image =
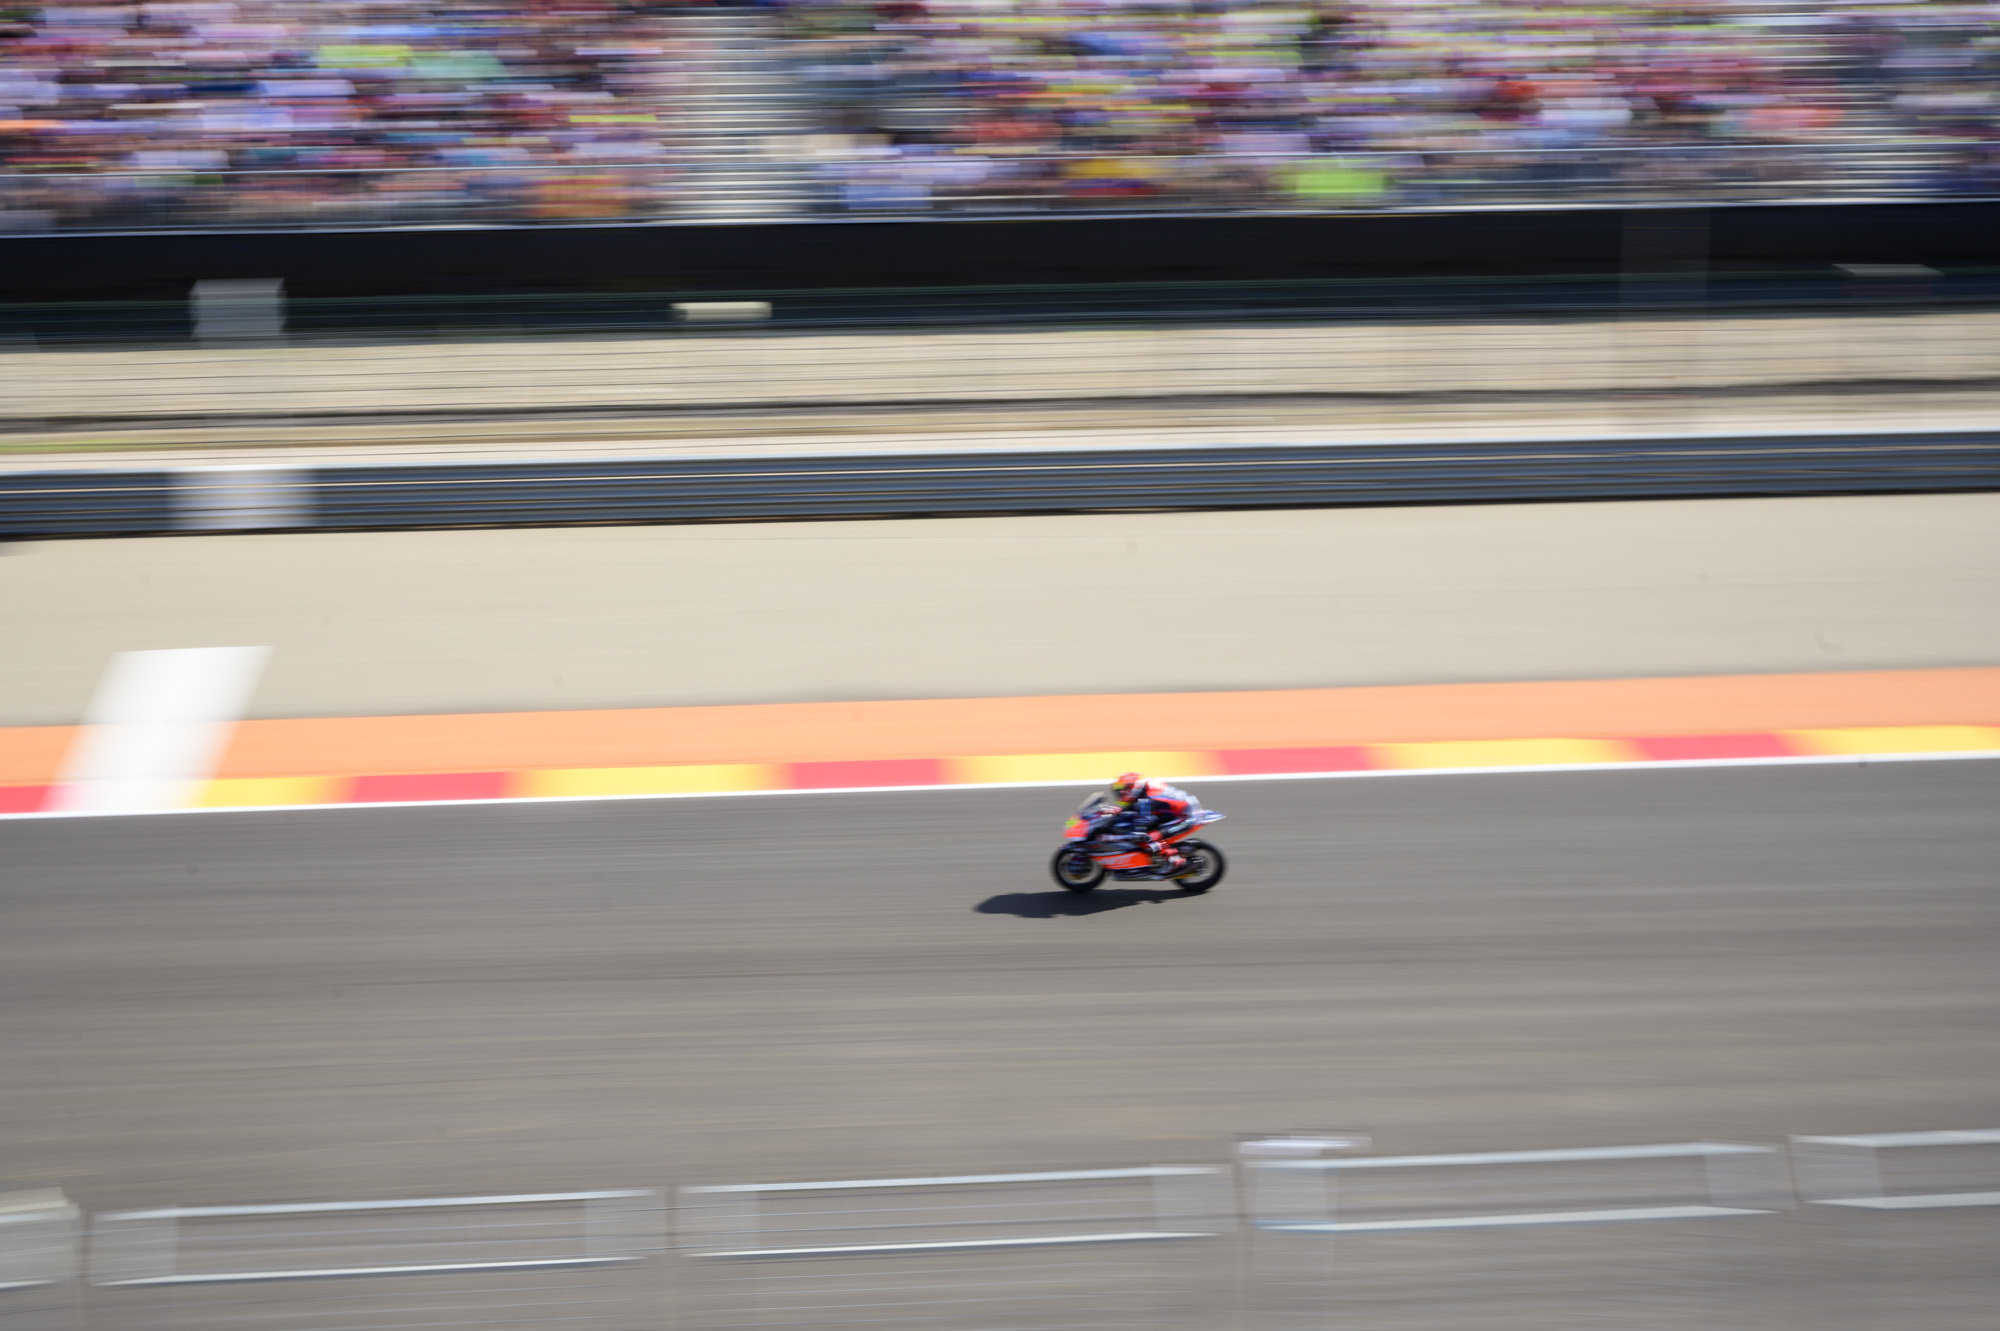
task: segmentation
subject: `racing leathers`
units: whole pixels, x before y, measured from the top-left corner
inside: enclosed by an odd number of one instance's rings
[[[1161,866],[1160,872],[1171,874],[1185,867],[1187,860],[1166,843],[1167,839],[1195,827],[1202,809],[1199,801],[1184,791],[1160,781],[1145,781],[1128,804],[1113,804],[1100,807],[1100,815],[1106,822],[1120,824],[1119,829],[1145,838],[1147,849]]]

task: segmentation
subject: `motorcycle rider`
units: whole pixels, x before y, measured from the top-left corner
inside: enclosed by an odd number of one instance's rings
[[[1146,838],[1148,851],[1161,866],[1161,874],[1170,877],[1188,867],[1188,859],[1169,846],[1165,840],[1193,827],[1203,809],[1198,800],[1184,791],[1134,772],[1127,772],[1116,778],[1099,810],[1106,821],[1124,819],[1132,830]]]

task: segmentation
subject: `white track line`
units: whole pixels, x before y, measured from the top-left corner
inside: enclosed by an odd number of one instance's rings
[[[117,814],[173,811],[185,807],[214,771],[232,726],[241,714],[269,651],[263,647],[217,647],[124,652],[113,659],[90,705],[84,725],[65,758],[52,799],[55,814]]]
[[[1875,755],[1829,755],[1558,764],[1199,776],[1173,778],[1191,783],[1390,778],[1778,766],[1843,765],[1864,767],[1876,763],[2000,759],[2000,749]],[[153,814],[264,814],[289,812],[590,803],[612,801],[670,800],[851,794],[887,794],[1018,789],[1086,789],[1104,784],[1102,779],[1048,781],[633,794],[396,801],[265,806],[191,807],[129,811]],[[0,813],[0,821],[76,816],[73,812]]]

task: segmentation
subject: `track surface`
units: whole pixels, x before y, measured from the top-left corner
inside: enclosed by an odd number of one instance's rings
[[[1207,898],[1116,888],[1082,900],[1049,891],[1042,865],[1074,792],[1043,789],[107,819],[0,826],[0,1031],[0,1187],[61,1186],[90,1208],[1084,1167],[1221,1156],[1229,1134],[1305,1125],[1368,1129],[1388,1153],[1985,1126],[1994,1118],[2000,763],[1964,761],[1856,766],[1215,784],[1204,793],[1231,816],[1214,838],[1234,855],[1231,881]]]

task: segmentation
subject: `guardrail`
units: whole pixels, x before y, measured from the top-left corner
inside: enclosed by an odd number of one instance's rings
[[[1607,439],[1545,442],[1058,449],[916,453],[799,454],[481,464],[0,473],[0,538],[294,529],[351,530],[526,525],[616,524],[1153,510],[1962,491],[2000,488],[2000,432]]]
[[[119,1210],[95,1215],[85,1258],[80,1209],[58,1190],[0,1195],[0,1329],[286,1326],[311,1331],[382,1331],[411,1326],[567,1331],[579,1324],[721,1328],[922,1325],[934,1331],[1016,1331],[1089,1325],[1196,1331],[1227,1324],[1260,1331],[1348,1324],[1441,1331],[1600,1326],[1643,1307],[1648,1327],[1792,1326],[1800,1287],[1827,1305],[1807,1320],[1826,1331],[1941,1325],[1933,1313],[1991,1304],[1990,1217],[2000,1197],[2000,1130],[1792,1138],[1787,1146],[1696,1142],[1399,1156],[1368,1156],[1366,1139],[1246,1141],[1237,1163],[708,1185],[680,1189],[676,1205],[659,1188]]]

